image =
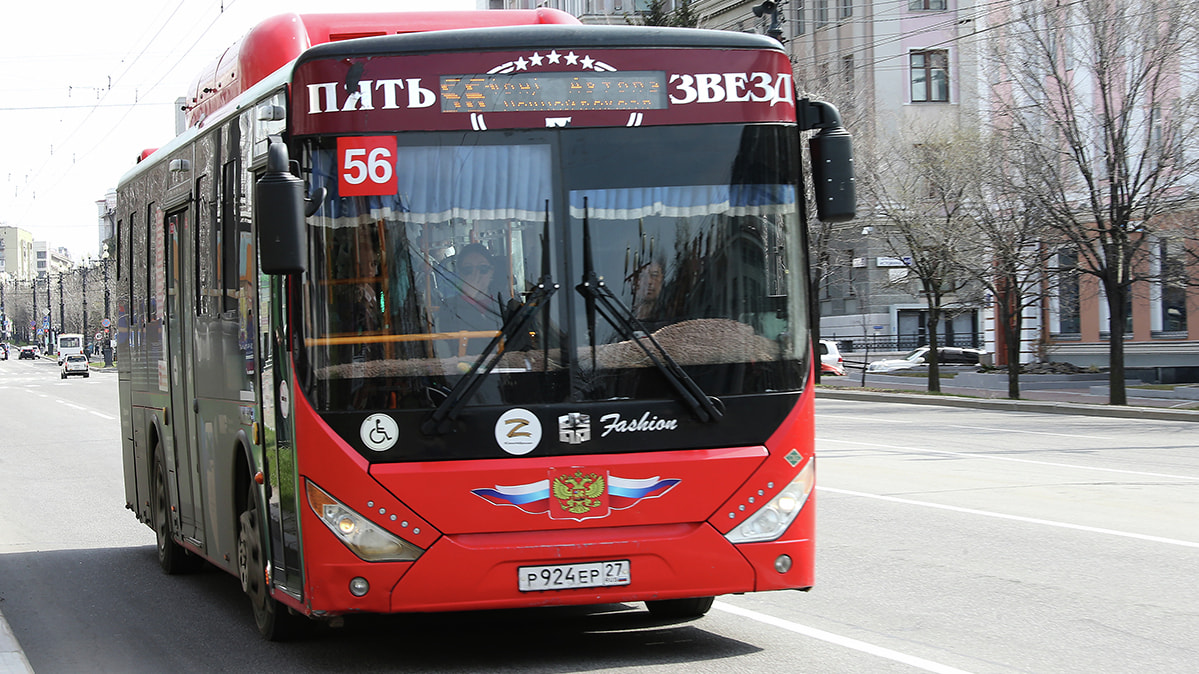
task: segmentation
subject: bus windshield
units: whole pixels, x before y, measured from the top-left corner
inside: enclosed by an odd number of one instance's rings
[[[309,222],[311,258],[304,284],[301,367],[313,405],[326,412],[370,408],[433,409],[477,362],[541,280],[559,285],[512,337],[494,345],[498,359],[469,404],[527,404],[673,397],[670,376],[645,353],[653,341],[711,397],[800,389],[804,382],[808,347],[796,187],[797,153],[793,126],[728,124],[722,125],[611,129],[559,129],[467,137],[455,132],[397,134],[394,194],[343,197],[339,192],[337,138],[319,137],[304,141],[310,191],[324,186],[329,196]],[[589,269],[615,300],[616,316],[602,311],[582,283]]]

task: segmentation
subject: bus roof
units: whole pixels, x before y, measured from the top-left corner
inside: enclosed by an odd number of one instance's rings
[[[293,60],[313,45],[365,37],[465,28],[544,24],[579,24],[578,20],[564,12],[547,7],[533,10],[497,10],[477,11],[309,14],[282,14],[261,22],[211,62],[199,75],[189,90],[186,115],[188,127],[192,127],[257,83]]]

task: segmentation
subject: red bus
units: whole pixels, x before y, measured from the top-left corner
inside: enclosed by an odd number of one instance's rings
[[[310,621],[356,614],[643,602],[658,616],[701,617],[719,594],[811,587],[813,580],[813,362],[807,306],[802,145],[807,130],[820,218],[851,219],[854,208],[850,142],[832,105],[796,99],[790,64],[777,42],[758,35],[683,29],[581,26],[565,13],[523,12],[285,16],[261,24],[195,84],[186,132],[137,163],[118,186],[120,306],[119,377],[127,506],[156,531],[163,571],[180,574],[206,562],[239,577],[265,638],[288,639]]]

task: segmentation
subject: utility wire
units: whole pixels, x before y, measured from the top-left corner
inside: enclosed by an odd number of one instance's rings
[[[217,14],[171,66],[167,67],[160,78],[146,90],[147,94],[159,86],[204,38],[225,13],[238,0],[220,0],[220,8]],[[81,153],[73,153],[73,164],[84,159],[101,146],[132,112],[137,107],[147,105],[164,105],[160,103],[144,103],[140,100],[126,106],[126,111],[95,143]],[[27,182],[36,184],[54,156],[50,154]],[[91,108],[88,114],[67,137],[61,146],[70,141],[100,104],[86,106]],[[42,189],[52,190],[70,173],[69,167]],[[165,23],[158,30],[151,42],[161,34],[166,25]],[[167,20],[173,18],[182,4],[182,0]],[[22,219],[32,204],[28,204],[18,220]],[[139,53],[139,58],[145,53],[146,49]],[[129,72],[131,65],[122,75]],[[121,107],[119,104],[111,107]]]

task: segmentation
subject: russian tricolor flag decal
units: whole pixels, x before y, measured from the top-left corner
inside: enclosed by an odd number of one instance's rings
[[[553,470],[549,478],[521,485],[496,485],[491,488],[472,489],[472,493],[497,506],[512,506],[531,514],[548,513],[551,518],[581,520],[605,517],[613,510],[628,509],[643,500],[655,498],[666,494],[682,480],[657,476],[646,478],[627,478],[587,471],[584,467]]]

